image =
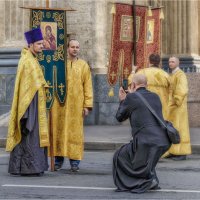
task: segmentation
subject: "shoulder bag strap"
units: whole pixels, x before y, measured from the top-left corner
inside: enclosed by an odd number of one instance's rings
[[[154,116],[160,123],[162,125],[166,128],[167,128],[166,124],[161,120],[154,110],[146,100],[140,93],[136,92],[135,93],[143,102],[150,111]]]

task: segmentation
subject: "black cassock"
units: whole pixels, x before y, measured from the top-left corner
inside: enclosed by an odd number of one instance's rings
[[[27,175],[37,174],[42,173],[47,170],[48,170],[48,166],[47,149],[45,148],[40,148],[39,137],[38,115],[38,96],[37,92],[32,101],[21,120],[21,127],[22,137],[21,142],[17,145],[16,146],[10,154],[10,156],[8,172],[12,174]]]
[[[159,183],[156,173],[155,169],[156,165],[160,158],[169,148],[171,144],[170,143],[166,131],[161,127],[159,123],[148,109],[135,93],[131,93],[127,95],[125,100],[120,103],[116,116],[117,120],[121,122],[129,118],[132,130],[133,140],[123,146],[115,152],[113,160],[113,179],[118,191],[128,191],[136,193],[142,193],[150,189],[156,189]],[[156,94],[149,91],[144,88],[140,88],[136,91],[143,95],[143,96],[157,113],[157,114],[163,120],[162,111],[162,106],[159,98]]]

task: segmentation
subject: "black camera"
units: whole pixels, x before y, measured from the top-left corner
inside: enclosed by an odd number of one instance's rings
[[[123,86],[124,91],[128,90],[128,79],[123,79],[122,88]]]

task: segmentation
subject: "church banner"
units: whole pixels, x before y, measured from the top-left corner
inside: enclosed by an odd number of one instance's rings
[[[139,19],[139,25],[136,24],[136,32],[138,32],[138,39],[136,41],[136,66],[141,67],[139,68],[144,68],[146,65],[146,27],[147,11],[147,7],[142,7],[136,6],[136,17],[140,18]]]
[[[117,3],[113,5],[112,12],[113,16],[111,46],[107,78],[110,86],[114,86],[117,82],[119,80],[120,85],[122,85],[122,81],[127,78],[130,73],[132,69],[133,53],[133,44],[134,32],[136,33],[136,65],[140,68],[149,67],[149,55],[152,53],[156,53],[161,54],[161,8],[153,8],[150,13],[153,13],[148,16],[148,8],[144,6],[135,6],[136,14],[136,18],[137,19],[133,20],[134,13],[133,12],[133,6],[129,4]],[[134,21],[136,21],[136,31],[133,30]]]
[[[66,96],[66,77],[65,79],[66,74],[65,70],[66,54],[65,56],[66,48],[66,39],[65,37],[66,33],[65,26],[66,22],[65,15],[65,11],[59,10],[31,9],[31,28],[36,28],[40,27],[42,31],[44,39],[44,48],[43,52],[38,55],[38,60],[43,70],[45,78],[49,87],[48,91],[46,92],[47,100],[47,109],[50,109],[53,103],[54,99],[54,95],[56,94],[61,104],[64,103]]]
[[[161,9],[159,8],[154,8],[156,9],[152,9],[152,16],[147,16],[147,29],[146,46],[146,50],[147,66],[149,65],[149,61],[148,59],[150,54],[155,53],[161,54],[161,24],[160,15]]]
[[[112,86],[116,84],[119,78],[120,86],[122,83],[123,79],[127,79],[132,70],[133,43],[133,8],[131,5],[125,4],[116,3],[113,15],[112,33],[111,44],[109,63],[108,70],[108,83]],[[146,51],[145,53],[146,31],[146,21],[147,7],[136,6],[136,31],[137,49],[136,53],[137,59],[137,65],[143,68],[145,59]]]

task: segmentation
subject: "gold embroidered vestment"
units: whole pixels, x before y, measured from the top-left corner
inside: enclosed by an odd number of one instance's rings
[[[84,60],[79,59],[72,62],[69,59],[67,62],[67,98],[64,106],[62,107],[58,102],[57,98],[54,99],[53,108],[52,106],[53,128],[54,154],[54,156],[62,156],[67,157],[71,159],[78,160],[82,160],[83,156],[84,146],[83,119],[83,108],[93,108],[93,95],[91,74],[90,69],[88,65]]]
[[[8,130],[7,140],[6,147],[6,151],[12,151],[15,146],[20,143],[21,139],[21,128],[20,121],[27,109],[35,95],[38,91],[38,115],[39,129],[40,147],[49,146],[49,142],[48,125],[46,113],[46,102],[45,87],[48,87],[45,80],[40,66],[37,60],[33,55],[28,49],[24,48],[22,51],[18,66],[16,78],[15,83],[14,93],[11,111]]]

